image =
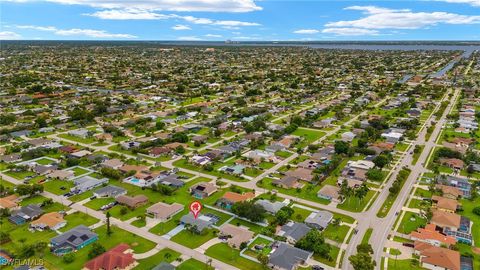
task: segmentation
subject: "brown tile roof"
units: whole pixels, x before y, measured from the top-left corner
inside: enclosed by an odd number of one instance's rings
[[[134,208],[142,204],[144,204],[148,202],[148,198],[144,195],[137,195],[133,197],[132,197],[125,195],[121,195],[117,197],[116,196],[116,201],[121,204],[127,205],[128,206]]]
[[[18,206],[17,202],[18,198],[16,195],[11,195],[1,198],[0,199],[0,208],[4,208],[9,209],[14,208]]]
[[[441,242],[444,244],[449,245],[453,245],[457,242],[455,238],[451,236],[447,236],[437,231],[436,230],[436,225],[434,224],[428,224],[423,228],[419,228],[415,231],[411,232],[410,235],[413,239],[414,238],[422,240],[433,240]]]
[[[437,185],[436,187],[442,190],[444,196],[446,195],[450,195],[457,198],[462,196],[463,194],[463,193],[459,188],[451,186],[443,185]]]
[[[49,228],[53,228],[58,224],[64,222],[63,216],[57,212],[50,212],[52,213],[47,213],[43,215],[39,218],[38,219],[31,222],[31,225],[37,225],[44,224],[48,226]]]
[[[457,200],[451,199],[446,198],[434,195],[432,198],[433,201],[436,202],[436,207],[440,209],[445,209],[450,210],[455,212],[457,209],[459,204]]]
[[[229,200],[227,201],[235,202],[239,202],[249,200],[255,197],[255,196],[253,192],[249,192],[242,194],[237,193],[228,191],[229,192],[226,192],[222,198]]]
[[[421,259],[420,259],[422,263],[426,263],[447,269],[452,270],[460,270],[460,252],[456,251],[445,248],[437,247],[421,242],[417,241],[415,244],[415,249],[420,253]]]
[[[126,253],[131,248],[126,244],[122,243],[104,253],[89,261],[83,267],[90,270],[103,270],[126,269],[130,269],[132,264],[136,263],[132,253]]]
[[[460,227],[461,216],[457,215],[459,214],[445,212],[440,210],[433,210],[432,213],[431,223],[443,228],[444,226],[458,228]]]

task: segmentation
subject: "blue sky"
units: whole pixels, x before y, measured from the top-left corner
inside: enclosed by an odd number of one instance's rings
[[[415,1],[411,0],[391,1],[337,1],[315,0],[304,1],[274,0],[145,0],[0,0],[1,24],[0,39],[46,39],[139,40],[236,40],[241,41],[264,40],[480,40],[480,0],[429,0]]]

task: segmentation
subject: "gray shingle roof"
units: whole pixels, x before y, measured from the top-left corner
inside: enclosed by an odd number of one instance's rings
[[[269,263],[281,269],[285,269],[290,270],[294,269],[298,264],[302,264],[306,261],[311,257],[313,253],[294,247],[282,242],[279,242],[277,247],[270,256]]]

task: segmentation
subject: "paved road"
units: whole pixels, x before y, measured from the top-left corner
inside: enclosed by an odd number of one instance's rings
[[[377,263],[377,269],[380,269],[380,264],[383,253],[383,249],[396,217],[396,213],[399,212],[407,199],[411,189],[419,175],[425,171],[424,164],[427,159],[431,149],[436,146],[435,142],[437,137],[440,133],[443,126],[446,122],[446,117],[454,103],[450,103],[441,118],[436,125],[434,130],[429,140],[425,142],[426,127],[426,123],[430,122],[432,115],[425,123],[418,135],[416,140],[412,141],[409,149],[413,149],[415,145],[425,143],[424,149],[419,158],[411,173],[397,197],[390,210],[387,216],[379,219],[376,215],[381,208],[389,193],[388,189],[391,186],[402,167],[406,166],[410,166],[413,158],[410,154],[405,154],[393,172],[390,176],[387,182],[377,198],[368,211],[364,212],[361,217],[357,219],[358,223],[357,229],[358,233],[352,237],[346,252],[342,266],[342,269],[353,269],[350,264],[348,258],[356,252],[356,246],[361,243],[363,236],[368,228],[374,228],[369,242],[372,246],[374,250],[374,258]],[[454,101],[460,91],[456,88]],[[448,92],[443,97],[442,101],[448,99]],[[440,102],[436,109],[440,108]]]

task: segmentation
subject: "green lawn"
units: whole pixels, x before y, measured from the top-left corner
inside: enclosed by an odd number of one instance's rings
[[[28,171],[23,171],[15,172],[10,170],[10,171],[5,172],[5,174],[14,178],[18,180],[23,180],[28,176],[34,176],[35,174],[35,173]]]
[[[288,189],[276,186],[272,184],[273,179],[269,178],[264,178],[256,183],[258,187],[263,188],[270,190],[274,189],[281,193],[292,196],[324,204],[329,204],[331,201],[324,199],[318,197],[317,194],[318,190],[322,187],[319,185],[306,184],[300,189]]]
[[[294,131],[291,135],[299,136],[303,138],[297,146],[298,147],[302,148],[307,146],[317,140],[324,136],[326,133],[322,131],[318,130],[307,129],[300,127],[298,129]]]
[[[260,270],[264,269],[262,265],[253,261],[240,257],[240,251],[236,249],[231,248],[225,243],[220,243],[214,245],[207,249],[205,254],[211,257],[219,260],[226,263],[234,266],[240,269],[251,270]]]
[[[238,177],[233,175],[227,174],[220,172],[217,170],[208,171],[204,169],[201,167],[194,165],[190,163],[184,159],[176,160],[173,164],[174,166],[199,172],[211,175],[216,177],[220,177],[228,179],[234,181],[244,182],[248,180]],[[215,167],[221,167],[225,164],[222,163],[218,163],[213,166]]]
[[[134,268],[133,269],[141,270],[142,269],[151,269],[156,266],[160,264],[162,262],[166,262],[170,263],[179,258],[181,254],[175,251],[168,248],[164,248],[154,255],[147,258],[138,260],[138,265]]]
[[[77,176],[85,174],[89,172],[89,171],[83,168],[79,167],[76,167],[72,169],[73,172],[75,176]]]
[[[261,226],[251,222],[236,218],[235,218],[228,224],[231,224],[237,226],[243,226],[247,227],[253,232],[256,234],[266,233],[266,227]]]
[[[323,233],[326,238],[333,240],[337,242],[342,243],[346,236],[350,228],[350,227],[345,225],[335,226],[331,224],[329,225],[328,225],[326,229]]]
[[[39,159],[35,161],[37,164],[44,165],[49,165],[53,163],[54,161],[51,160],[46,158],[43,158]]]
[[[415,213],[410,212],[406,212],[402,220],[398,229],[400,233],[408,234],[413,231],[420,227],[424,227],[426,225],[427,221],[427,220],[421,217]]]
[[[89,226],[94,224],[98,222],[99,220],[91,216],[81,212],[75,212],[73,213],[65,216],[64,218],[67,222],[66,226],[60,229],[60,231],[64,232],[69,230],[77,226],[83,224],[81,225]]]
[[[372,197],[374,196],[376,192],[372,190],[369,190],[366,196],[361,200],[355,197],[349,197],[341,204],[337,205],[338,208],[349,211],[354,212],[359,212],[363,211],[363,210]]]
[[[204,263],[199,261],[192,258],[185,261],[176,267],[177,270],[199,270],[203,269],[208,270],[214,269],[213,268]]]
[[[463,210],[460,214],[460,215],[468,217],[473,223],[472,229],[471,230],[475,245],[480,248],[480,216],[476,215],[472,212],[473,208],[476,207],[480,206],[480,197],[476,196],[478,197],[474,200],[471,200],[463,199],[460,201],[462,205]]]
[[[95,142],[95,139],[92,137],[83,138],[67,134],[59,134],[58,137],[63,138],[70,141],[74,141],[80,143],[86,144],[90,144]]]
[[[366,244],[368,243],[370,238],[373,231],[373,228],[368,228],[365,234],[362,239],[362,243],[361,241],[362,244]]]
[[[51,179],[47,181],[42,183],[43,186],[46,191],[53,193],[57,195],[61,195],[66,193],[70,191],[70,190],[74,185],[72,181],[68,181],[55,179]],[[63,187],[64,189],[61,188]]]
[[[418,270],[426,269],[424,268],[423,268],[417,264],[413,263],[413,260],[409,259],[403,260],[397,260],[390,258],[389,257],[388,264],[388,269],[393,270],[403,270],[407,269]]]
[[[424,147],[424,145],[420,145],[420,150],[416,153],[414,152],[413,156],[412,165],[415,165],[417,162],[420,156],[423,151]]]
[[[201,234],[198,234],[192,233],[186,230],[184,230],[179,233],[171,238],[172,241],[193,249],[198,247],[216,236],[213,230],[209,229],[205,229]]]
[[[340,250],[338,247],[330,245],[331,249],[330,250],[329,256],[330,254],[331,258],[330,260],[319,256],[315,254],[313,256],[314,259],[327,265],[333,267],[335,267],[336,262],[336,258],[338,257]]]
[[[33,233],[28,230],[28,223],[20,226],[15,226],[6,220],[2,220],[2,231],[7,231],[13,241],[2,245],[2,248],[9,252],[14,253],[23,245],[41,242],[46,242],[48,243],[51,238],[57,235],[54,231],[33,232]],[[155,243],[115,227],[112,228],[113,234],[109,237],[106,236],[106,227],[102,226],[94,231],[100,236],[98,242],[108,250],[120,243],[128,243],[136,253],[142,253],[151,249],[156,245]],[[69,270],[74,270],[81,269],[88,259],[87,255],[91,248],[88,246],[75,253],[75,258],[74,262],[67,264],[63,262],[62,258],[54,255],[47,249],[40,252],[38,250],[33,258],[37,258],[41,257],[45,261],[45,266],[49,269],[58,270],[62,269]]]

